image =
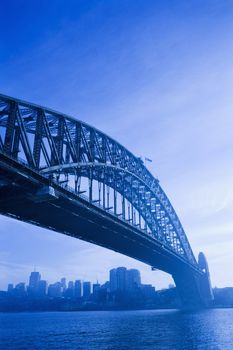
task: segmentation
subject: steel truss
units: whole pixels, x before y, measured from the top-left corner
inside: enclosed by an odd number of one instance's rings
[[[110,212],[121,220],[127,221],[129,225],[137,226],[142,231],[185,259],[190,263],[197,264],[184,230],[174,209],[159,183],[144,165],[141,159],[135,156],[119,143],[100,131],[80,121],[63,114],[32,104],[5,96],[0,94],[0,151],[46,176],[61,186],[71,190],[91,203],[100,207],[104,211]],[[86,179],[86,187],[83,188],[84,179]]]

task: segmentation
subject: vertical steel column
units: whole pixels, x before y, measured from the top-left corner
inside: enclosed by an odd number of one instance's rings
[[[94,162],[95,152],[95,134],[93,129],[90,130],[89,141],[90,154],[91,158],[90,161],[93,162]]]
[[[60,117],[58,121],[58,126],[56,142],[56,146],[59,159],[60,164],[64,163],[63,162],[63,150],[64,132],[64,118],[62,117]]]
[[[65,160],[65,162],[66,164],[70,162],[70,149],[68,144],[66,144]]]
[[[116,184],[116,174],[114,170],[114,194],[113,192],[114,198],[114,214],[117,215],[117,199]]]
[[[55,142],[54,137],[52,134],[52,130],[50,130],[50,124],[47,119],[47,117],[44,111],[42,111],[43,113],[43,124],[45,132],[50,149],[51,153],[50,158],[51,156],[50,165],[50,166],[53,165],[59,164],[59,159],[57,151],[57,148]]]
[[[130,212],[130,202],[128,201],[127,200],[128,204],[128,221],[130,222],[131,221]]]
[[[89,171],[89,202],[92,202],[92,184],[93,186],[92,181],[92,166]]]
[[[106,175],[105,168],[103,168],[103,207],[105,210],[105,184],[106,178],[105,180]]]
[[[0,134],[0,136],[0,149],[3,150],[3,142],[1,136]]]
[[[10,155],[11,155],[12,151],[12,147],[14,134],[16,117],[16,102],[12,101],[9,104],[9,112],[7,121],[5,137],[3,151],[4,149],[4,152]]]
[[[23,116],[22,118],[21,112],[19,106],[17,106],[16,115],[17,122],[20,129],[20,137],[22,145],[25,154],[26,160],[27,158],[28,165],[34,168],[35,167],[35,163],[33,155],[31,150],[31,146],[28,138],[27,131],[25,126]]]
[[[43,134],[43,112],[40,110],[37,111],[36,123],[35,134],[33,150],[33,155],[35,162],[36,168],[38,169],[40,165],[40,158],[41,150],[42,146],[41,146]]]
[[[109,198],[110,200],[109,196],[110,198],[110,189],[108,185],[107,186],[107,210],[111,209],[110,208],[110,203]]]
[[[80,194],[81,190],[80,192],[81,184],[81,173],[78,178],[78,194]]]
[[[132,202],[131,204],[131,216],[132,224],[134,224],[134,208]]]
[[[138,224],[140,229],[141,229],[141,206],[140,191],[140,185],[138,182],[138,190],[137,188],[138,196],[138,220],[139,220]]]
[[[12,153],[13,157],[17,159],[18,157],[19,150],[20,136],[20,130],[18,126],[16,127],[15,128],[15,132],[13,145],[13,149]]]
[[[78,121],[76,124],[75,133],[75,143],[77,158],[77,162],[80,162],[81,156],[81,151],[80,153],[81,147],[80,148],[81,144],[81,125]]]
[[[101,183],[99,178],[98,181],[98,195],[99,193],[98,197],[99,207],[101,203]]]
[[[75,169],[75,190],[76,194],[78,190],[78,176],[77,169]]]
[[[133,180],[131,176],[131,212],[132,226],[134,223],[134,214],[133,199]]]
[[[107,159],[106,150],[106,138],[103,134],[102,138],[102,142],[101,140],[102,145],[100,146],[102,146],[102,150],[103,158],[102,160],[105,165],[106,162],[106,157]],[[106,178],[107,174],[106,176],[105,166],[103,168],[103,207],[105,210],[105,188]]]
[[[124,175],[122,175],[122,190],[123,188],[122,195],[122,217],[125,221],[125,188],[124,179]]]

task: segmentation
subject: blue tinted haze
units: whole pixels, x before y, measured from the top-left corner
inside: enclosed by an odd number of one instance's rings
[[[228,266],[233,266],[233,224],[232,220],[233,202],[232,182],[233,176],[233,101],[232,97],[233,87],[233,2],[225,0],[156,1],[150,0],[114,0],[108,1],[52,0],[48,1],[2,0],[0,6],[0,69],[1,73],[0,88],[1,93],[11,95],[67,113],[97,127],[119,141],[138,156],[151,158],[154,162],[148,165],[153,174],[159,177],[161,184],[175,208],[182,222],[196,256],[199,251],[204,251],[209,261],[213,284],[218,286],[233,285],[233,270]],[[107,270],[116,266],[136,267],[142,271],[142,280],[164,288],[171,280],[163,273],[153,272],[145,265],[111,251],[49,231],[0,217],[0,288],[5,289],[8,281],[17,282],[25,280],[35,265],[50,282],[64,276],[102,282],[107,279]]]

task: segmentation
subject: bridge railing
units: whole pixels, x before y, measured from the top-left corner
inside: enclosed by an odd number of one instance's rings
[[[25,164],[36,172],[42,173],[44,169],[48,169],[48,177],[52,175],[59,178],[61,174],[68,178],[75,175],[74,188],[68,189],[75,193],[81,193],[76,189],[81,178],[87,178],[89,182],[88,189],[88,201],[96,206],[93,200],[93,181],[103,184],[103,196],[102,207],[100,197],[97,206],[110,213],[110,204],[104,202],[109,200],[110,194],[105,192],[105,187],[113,192],[113,214],[119,218],[135,226],[135,220],[139,225],[139,229],[144,225],[143,231],[154,237],[169,248],[192,263],[197,264],[182,226],[176,213],[169,200],[158,182],[144,165],[141,159],[135,156],[120,144],[100,131],[80,121],[60,113],[35,105],[2,95],[0,95],[0,149],[9,156]],[[118,202],[118,193],[122,196],[121,205],[121,216],[116,213]],[[68,183],[65,177],[66,184],[62,184],[60,178],[57,182],[63,187],[67,187]],[[128,220],[125,218],[128,204]],[[100,168],[95,169],[98,163]],[[49,170],[53,169],[52,174]]]

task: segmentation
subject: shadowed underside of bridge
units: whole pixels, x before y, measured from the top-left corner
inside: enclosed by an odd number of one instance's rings
[[[35,105],[2,95],[0,95],[0,213],[5,215],[97,244],[124,254],[171,274],[179,291],[183,307],[188,308],[210,306],[212,295],[208,267],[204,256],[201,252],[197,263],[182,226],[171,204],[159,183],[146,168],[140,158],[136,157],[117,142],[98,130],[84,123],[60,113]]]

